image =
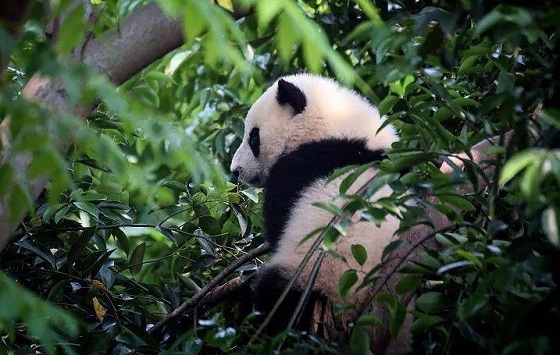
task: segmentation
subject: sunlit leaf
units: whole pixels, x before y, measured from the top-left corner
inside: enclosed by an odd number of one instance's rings
[[[83,4],[78,3],[69,13],[65,19],[63,24],[58,34],[57,47],[60,52],[68,52],[74,48],[83,39],[86,27]]]
[[[499,183],[502,187],[507,183],[522,170],[533,164],[533,163],[539,159],[539,153],[533,150],[526,150],[517,154],[507,161],[501,173]]]
[[[104,308],[95,296],[92,300],[95,313],[97,318],[98,318],[99,322],[103,322],[104,319],[107,311],[105,307]]]
[[[542,223],[543,229],[551,243],[555,245],[556,247],[560,247],[560,228],[559,230],[560,222],[560,215],[557,209],[552,207],[548,207],[542,214]]]

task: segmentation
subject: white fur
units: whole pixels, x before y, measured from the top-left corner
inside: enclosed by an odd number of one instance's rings
[[[301,113],[294,116],[292,108],[287,105],[281,106],[276,102],[277,82],[272,85],[255,103],[248,112],[245,123],[244,140],[232,159],[231,170],[237,170],[241,179],[246,182],[251,182],[255,176],[260,178],[260,186],[264,184],[271,168],[281,155],[295,150],[302,144],[327,138],[342,138],[365,139],[368,149],[388,149],[398,138],[393,127],[389,125],[379,130],[384,121],[376,108],[358,94],[341,86],[331,79],[308,74],[298,74],[282,78],[303,90],[308,104]],[[399,225],[398,219],[389,215],[379,227],[370,222],[361,221],[354,215],[352,225],[347,228],[347,236],[340,236],[333,250],[346,258],[347,263],[337,258],[326,256],[316,280],[314,288],[335,301],[340,301],[338,286],[341,275],[350,268],[363,272],[359,273],[360,281],[367,272],[380,262],[384,247],[392,240]],[[262,271],[269,267],[280,266],[286,273],[285,278],[290,279],[315,239],[311,238],[301,245],[302,239],[317,228],[326,226],[333,217],[331,213],[314,206],[314,202],[333,202],[340,206],[345,202],[341,199],[333,200],[338,194],[340,184],[344,177],[340,177],[328,183],[326,178],[319,179],[305,189],[292,209],[276,251]],[[260,128],[260,156],[255,158],[249,146],[249,132],[255,127]],[[368,255],[366,264],[361,268],[354,259],[350,249],[352,244],[364,245]],[[304,289],[317,256],[315,253],[296,284],[300,289]],[[348,192],[353,193],[378,172],[372,169],[361,175]],[[391,189],[387,186],[379,190],[372,198],[373,201],[391,194]],[[358,302],[368,295],[363,291],[359,293],[351,293],[347,301]]]
[[[243,141],[233,158],[231,169],[240,171],[240,179],[248,182],[258,175],[263,185],[270,169],[282,154],[294,151],[302,144],[327,138],[362,138],[366,140],[368,149],[387,149],[398,138],[393,127],[389,125],[378,131],[383,122],[377,109],[361,96],[354,92],[341,86],[332,79],[308,74],[298,74],[284,77],[284,80],[297,86],[306,96],[307,104],[303,112],[294,116],[292,107],[279,105],[276,100],[278,86],[276,82],[256,101],[247,114]],[[300,245],[302,239],[317,228],[327,225],[333,216],[328,212],[312,205],[316,202],[332,202],[337,193],[342,177],[326,184],[327,179],[319,179],[305,189],[292,210],[275,254],[268,263],[269,267],[280,265],[290,274],[285,277],[290,278],[313,242],[313,238]],[[315,287],[333,299],[338,299],[338,283],[343,272],[351,267],[355,269],[361,269],[352,256],[350,248],[352,244],[361,244],[366,248],[368,255],[367,262],[362,269],[366,272],[379,263],[384,246],[390,242],[399,225],[398,219],[389,215],[380,227],[372,223],[362,221],[355,223],[348,228],[346,237],[340,237],[334,250],[347,258],[348,264],[339,259],[328,257],[323,261],[322,269],[317,278]],[[249,132],[256,126],[260,129],[261,153],[256,159],[249,146]],[[371,171],[362,175],[354,184],[349,192],[353,192],[377,172]],[[314,262],[313,259],[307,266],[298,283],[304,285]],[[386,186],[373,196],[373,200],[390,195],[390,189]],[[342,207],[343,201],[339,199],[335,203]]]
[[[399,220],[393,216],[388,216],[379,227],[373,223],[359,220],[358,216],[354,216],[352,225],[347,228],[347,235],[338,237],[337,243],[333,249],[339,254],[345,256],[347,263],[340,259],[328,256],[324,260],[316,280],[315,287],[328,297],[339,302],[341,301],[338,290],[339,281],[343,273],[350,268],[360,271],[358,274],[360,282],[364,275],[380,262],[383,249],[393,238],[395,232],[399,226]],[[302,239],[317,228],[328,224],[333,217],[331,213],[312,205],[316,202],[333,202],[341,207],[344,202],[342,199],[332,200],[338,193],[338,187],[343,177],[326,184],[326,179],[319,179],[302,193],[302,197],[298,201],[292,210],[284,232],[280,240],[277,251],[268,263],[269,267],[282,266],[286,273],[286,278],[290,279],[316,238],[311,238],[301,244]],[[352,256],[351,244],[360,244],[364,246],[368,255],[366,262],[362,268]],[[314,257],[309,261],[297,283],[300,288],[304,288],[309,274],[318,255],[317,252]],[[348,192],[353,193],[368,180],[375,175],[377,171],[371,170],[361,175]],[[384,187],[373,196],[372,201],[391,194],[390,188]],[[358,295],[351,293],[347,301],[358,302]]]
[[[244,138],[232,160],[231,171],[238,170],[241,181],[250,182],[255,176],[261,179],[257,187],[262,186],[265,182],[271,167],[283,153],[290,153],[302,144],[326,138],[344,137],[355,138],[365,138],[369,149],[380,149],[387,148],[398,139],[393,127],[389,125],[378,131],[383,122],[377,109],[355,92],[341,86],[332,79],[308,74],[296,74],[282,78],[303,90],[307,100],[307,105],[303,112],[294,116],[292,108],[287,105],[277,105],[276,96],[278,86],[276,81],[254,104],[246,116]],[[249,134],[253,127],[260,128],[261,151],[259,157],[255,158],[249,146]]]

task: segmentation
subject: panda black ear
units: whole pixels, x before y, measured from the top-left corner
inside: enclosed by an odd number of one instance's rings
[[[281,105],[289,104],[294,110],[294,116],[304,111],[307,104],[306,98],[304,94],[298,87],[291,83],[284,80],[283,78],[278,81],[278,90],[276,98],[278,103]]]

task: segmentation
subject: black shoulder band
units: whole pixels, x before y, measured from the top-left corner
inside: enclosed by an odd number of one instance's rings
[[[303,145],[293,152],[281,157],[271,169],[270,173],[265,185],[264,217],[265,223],[265,231],[269,242],[275,251],[279,239],[285,227],[291,209],[300,197],[303,189],[311,184],[317,179],[326,177],[336,170],[349,165],[357,165],[381,160],[386,157],[383,150],[368,150],[364,140],[334,139],[327,139]]]

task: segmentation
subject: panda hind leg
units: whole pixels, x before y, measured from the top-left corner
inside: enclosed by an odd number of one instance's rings
[[[267,314],[271,311],[277,301],[290,281],[291,273],[284,268],[275,265],[263,268],[257,274],[254,286],[254,300],[255,310]],[[290,319],[296,310],[299,301],[303,293],[302,289],[296,286],[297,281],[288,293],[280,306],[271,319],[266,329],[267,333],[272,336],[286,329]],[[298,322],[294,327],[299,330],[308,330],[311,328],[313,319],[313,305],[321,295],[317,291],[312,291],[308,299]]]

